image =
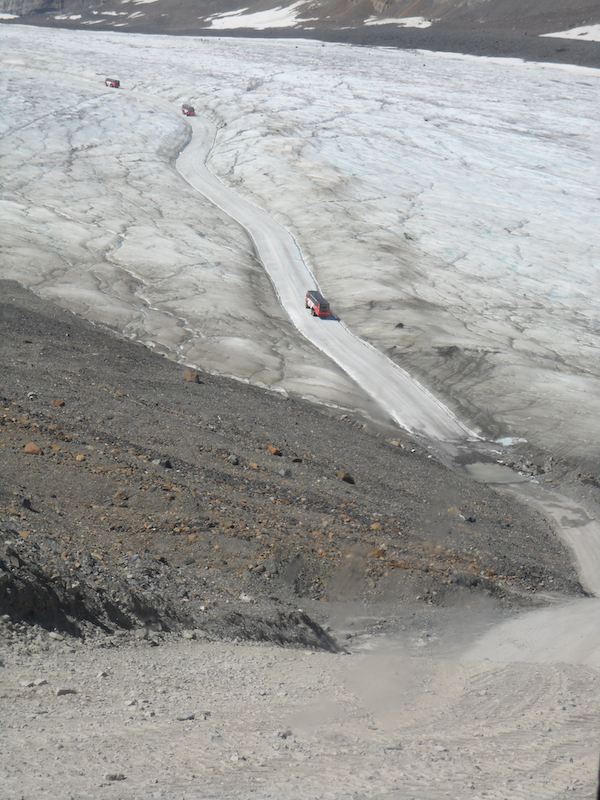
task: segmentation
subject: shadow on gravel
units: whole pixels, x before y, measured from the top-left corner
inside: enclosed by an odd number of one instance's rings
[[[224,620],[234,628],[239,631],[238,636],[246,640],[269,642],[281,645],[294,645],[336,653],[343,652],[335,640],[317,623],[304,612],[279,612],[273,619],[251,617],[236,613],[229,614]]]
[[[81,635],[83,625],[88,624],[107,633],[117,628],[129,630],[135,627],[135,618],[101,590],[92,589],[84,582],[74,581],[46,570],[43,564],[36,562],[17,549],[18,545],[5,543],[0,556],[0,612],[9,615],[13,621],[25,622],[76,636]],[[132,594],[132,611],[135,606],[136,599]]]
[[[0,613],[9,615],[11,621],[32,624],[73,636],[83,636],[93,628],[109,634],[119,630],[147,630],[167,632],[199,628],[204,638],[267,642],[283,646],[305,647],[335,653],[342,651],[335,640],[317,623],[304,612],[270,609],[263,613],[242,613],[237,611],[213,612],[202,616],[178,614],[161,594],[135,592],[122,581],[109,578],[112,590],[102,587],[84,579],[75,580],[66,574],[59,574],[61,568],[38,547],[17,539],[13,542],[5,541],[0,547]]]

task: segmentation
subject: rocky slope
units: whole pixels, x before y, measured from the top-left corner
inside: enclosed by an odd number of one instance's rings
[[[0,312],[0,357],[4,366],[0,387],[1,488],[0,493],[0,611],[11,618],[74,634],[123,629],[150,632],[201,628],[202,636],[267,640],[333,649],[339,646],[321,627],[342,604],[359,604],[365,609],[383,606],[396,619],[416,608],[457,605],[477,595],[497,605],[530,602],[547,592],[581,593],[567,554],[543,521],[519,505],[446,469],[393,430],[376,429],[338,412],[270,394],[236,382],[188,371],[135,344],[118,338],[40,300],[13,283],[2,282]]]

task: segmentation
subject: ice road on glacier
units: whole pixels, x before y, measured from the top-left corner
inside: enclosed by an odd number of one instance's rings
[[[196,118],[191,120],[193,137],[176,162],[178,170],[192,186],[242,225],[253,241],[259,258],[273,282],[277,295],[296,328],[321,351],[327,355],[373,397],[395,422],[410,431],[436,440],[449,441],[476,438],[442,403],[408,374],[375,348],[357,337],[336,317],[325,320],[310,316],[304,308],[303,298],[307,288],[317,288],[317,282],[304,260],[297,242],[287,230],[262,209],[243,199],[212,175],[205,164],[215,137],[213,127]]]

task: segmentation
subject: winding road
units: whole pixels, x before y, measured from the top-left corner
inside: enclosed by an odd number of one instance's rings
[[[477,434],[469,429],[439,400],[405,371],[372,346],[352,333],[342,321],[336,319],[324,320],[312,317],[304,308],[304,295],[308,289],[317,289],[318,285],[293,235],[270,216],[268,212],[243,198],[219,180],[207,167],[207,161],[214,143],[216,129],[204,120],[190,119],[193,134],[189,143],[177,159],[176,166],[180,174],[191,186],[241,225],[252,240],[256,254],[270,278],[280,301],[293,324],[303,336],[338,365],[402,427],[413,433],[442,442],[457,442],[478,438]]]

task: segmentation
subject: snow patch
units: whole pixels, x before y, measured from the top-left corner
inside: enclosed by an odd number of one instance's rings
[[[592,25],[582,26],[564,31],[545,34],[541,35],[544,37],[551,37],[569,39],[580,39],[586,41],[600,42],[600,24],[596,24]]]
[[[56,15],[54,18],[57,20],[69,20],[73,21],[81,19],[81,15]]]
[[[395,24],[402,27],[422,28],[426,28],[432,25],[432,20],[421,17],[391,18],[385,18],[371,17],[364,22],[364,24],[369,26],[378,25]]]
[[[252,28],[259,30],[274,28],[294,27],[301,22],[298,18],[299,9],[306,4],[304,0],[300,0],[286,7],[275,7],[268,10],[246,14],[244,9],[234,12],[227,12],[206,18],[209,27],[215,29]]]
[[[4,20],[15,19],[19,18],[19,15],[12,14],[6,13],[0,13],[0,20]]]

